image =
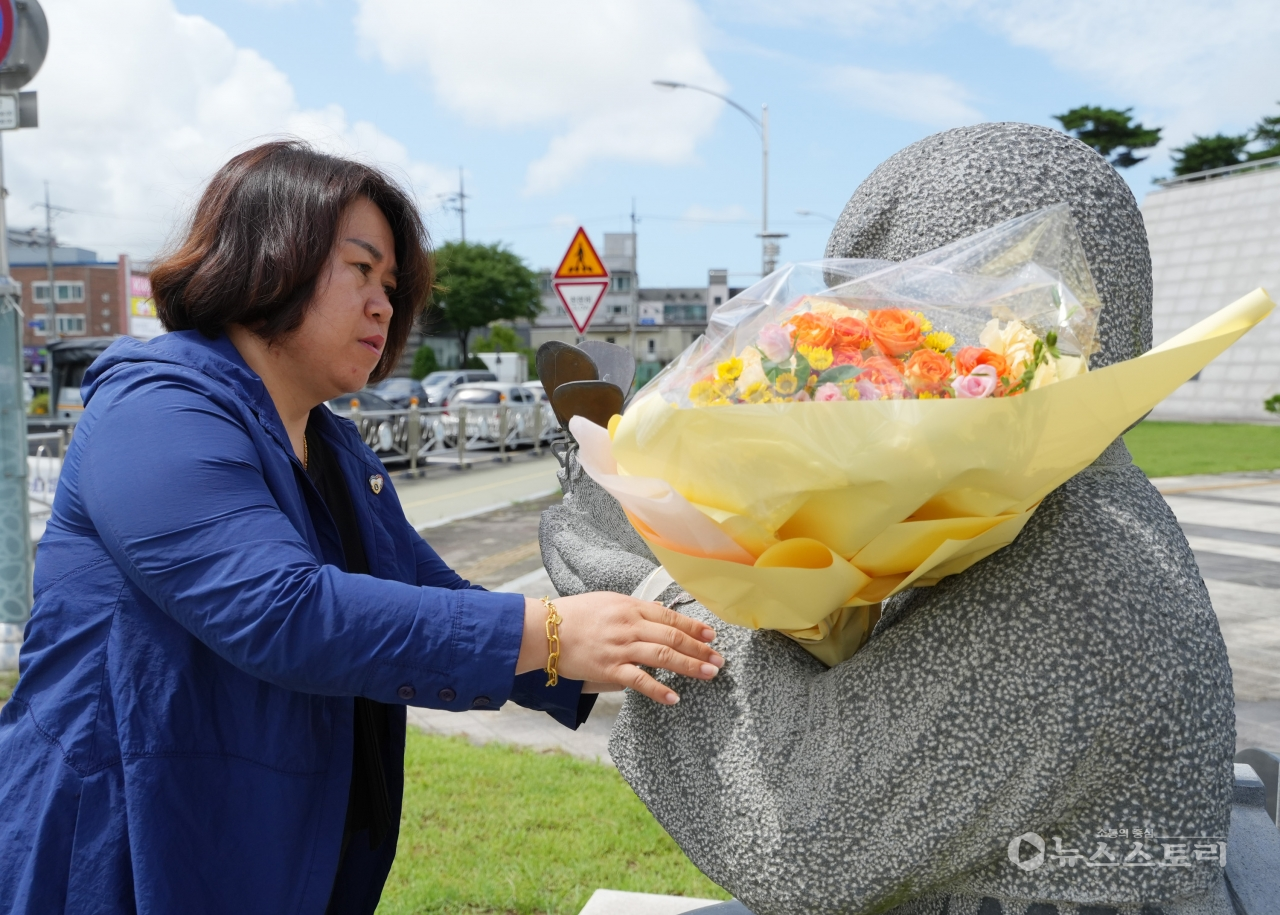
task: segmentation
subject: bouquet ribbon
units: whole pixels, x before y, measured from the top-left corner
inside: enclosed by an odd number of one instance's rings
[[[634,526],[674,581],[721,619],[734,624],[782,631],[830,666],[846,659],[865,643],[878,616],[878,602],[909,587],[927,586],[965,569],[1013,541],[1046,495],[1094,461],[1111,442],[1270,313],[1275,304],[1260,288],[1141,356],[1009,398],[770,403],[679,409],[655,393],[638,400],[606,430],[578,416],[570,422],[584,470],[619,501]]]

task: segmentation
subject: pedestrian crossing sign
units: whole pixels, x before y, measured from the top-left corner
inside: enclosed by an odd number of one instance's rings
[[[566,253],[554,275],[554,279],[585,279],[608,278],[609,274],[591,243],[584,229],[579,227]]]

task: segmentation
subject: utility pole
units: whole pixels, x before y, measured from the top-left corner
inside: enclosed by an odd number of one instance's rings
[[[2,147],[0,147],[0,367],[4,368],[5,383],[0,384],[0,423],[4,431],[0,444],[0,516],[8,535],[2,540],[0,552],[0,669],[16,668],[16,647],[21,641],[22,624],[28,618],[32,600],[32,590],[26,422],[23,388],[23,314],[18,304],[17,288],[9,273],[8,246]]]
[[[464,178],[463,167],[459,165],[459,191],[457,195],[458,206],[458,210],[460,217],[461,239],[462,243],[466,244],[466,206],[465,202],[467,198],[464,188]]]
[[[24,316],[19,304],[20,288],[9,275],[7,220],[5,216],[7,192],[4,187],[3,151],[0,147],[0,529],[5,533],[0,539],[0,669],[16,669],[25,621],[29,618],[32,601],[32,549],[30,534],[27,438],[23,369]],[[39,72],[48,48],[48,25],[38,0],[7,3],[0,30],[0,45],[10,50],[0,63],[0,131],[39,126],[36,93],[19,91]]]
[[[47,312],[46,335],[46,343],[54,343],[59,339],[57,329],[56,310],[54,252],[55,240],[52,231],[52,217],[53,207],[50,202],[49,189],[49,183],[46,179],[44,183],[45,189],[45,198],[43,206],[46,216],[46,242],[47,276],[48,286],[46,308]]]
[[[629,348],[634,362],[636,358],[636,330],[638,319],[638,285],[637,254],[638,240],[636,226],[637,222],[635,198],[633,196],[630,215],[631,229],[631,253],[629,319]]]

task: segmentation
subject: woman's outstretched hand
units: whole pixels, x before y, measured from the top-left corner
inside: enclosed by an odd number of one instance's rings
[[[569,597],[555,598],[553,602],[563,620],[559,627],[560,646],[559,675],[588,682],[590,691],[605,691],[610,684],[633,689],[662,704],[675,704],[680,700],[676,693],[647,674],[640,666],[665,669],[691,678],[712,679],[725,662],[709,645],[716,635],[710,627],[658,604],[611,592],[592,592]],[[526,599],[523,638],[516,668],[517,675],[544,667],[549,653],[546,629],[547,609],[540,600]]]

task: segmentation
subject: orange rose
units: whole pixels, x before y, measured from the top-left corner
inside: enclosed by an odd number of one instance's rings
[[[883,356],[874,356],[865,360],[863,364],[863,370],[859,376],[859,381],[864,380],[881,387],[899,388],[903,385],[902,364],[896,360]]]
[[[834,348],[859,350],[866,348],[871,345],[872,341],[869,328],[865,322],[856,318],[846,317],[837,320],[834,325]]]
[[[786,323],[794,329],[796,345],[804,345],[829,349],[833,348],[835,333],[834,322],[829,315],[813,313],[798,314]]]
[[[953,370],[950,359],[945,355],[927,348],[916,351],[906,363],[904,373],[908,382],[914,391],[921,392],[939,393],[948,386]]]
[[[920,318],[916,314],[900,309],[883,309],[869,312],[867,324],[871,338],[882,353],[888,356],[901,356],[923,345],[923,338]]]
[[[833,366],[839,366],[846,365],[861,366],[863,362],[862,351],[856,348],[852,349],[842,348],[834,351],[833,356]]]
[[[995,369],[998,377],[1007,377],[1009,373],[1009,368],[1003,356],[985,347],[970,347],[961,348],[956,355],[956,364],[958,372],[962,374],[969,374],[979,365],[988,365]]]

